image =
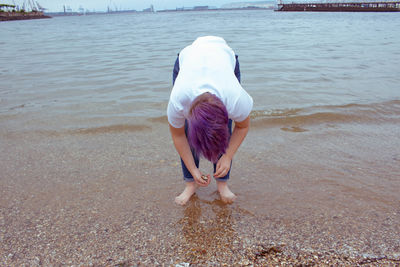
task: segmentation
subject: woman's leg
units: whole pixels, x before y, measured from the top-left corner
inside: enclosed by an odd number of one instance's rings
[[[184,180],[187,182],[194,182],[194,179],[192,175],[181,158],[181,163],[183,174]],[[196,154],[194,150],[192,148],[192,153],[195,164],[198,169],[199,167],[199,159]],[[186,119],[185,122],[185,132],[187,138],[188,130],[188,123]]]
[[[227,181],[229,179],[230,173],[231,168],[225,177],[220,178],[216,179],[218,192],[220,193],[221,199],[224,203],[230,204],[234,202],[236,198],[236,195],[230,190],[228,186]],[[235,54],[236,59],[236,63],[234,72],[237,79],[238,79],[239,83],[241,82],[241,78],[240,67],[237,54],[236,56]],[[228,126],[229,128],[230,136],[232,133],[232,120],[229,120]],[[216,165],[214,163],[214,174],[216,170]],[[231,165],[232,167],[232,163],[231,161]]]
[[[229,179],[230,175],[230,169],[227,174],[223,177],[215,179],[218,181],[225,181],[225,182]],[[232,134],[232,121],[230,118],[228,122],[229,135],[231,136]],[[216,164],[213,164],[214,170],[214,174],[216,171]],[[231,165],[232,167],[232,163],[231,161]]]
[[[184,179],[186,183],[185,189],[184,190],[180,195],[175,198],[175,202],[180,205],[185,205],[190,198],[195,192],[198,186],[195,183],[192,175],[181,158],[181,163],[183,174]],[[192,153],[197,169],[199,166],[199,160],[193,150],[192,149]],[[185,133],[187,137],[187,132],[188,126],[187,121],[185,121]]]
[[[216,178],[217,185],[217,189],[221,197],[221,200],[226,203],[229,204],[233,203],[236,198],[236,196],[229,188],[227,182],[230,176],[230,169],[225,177],[220,178]],[[232,133],[232,120],[229,120],[228,125],[230,136]],[[216,164],[214,164],[214,174],[216,170]],[[231,165],[232,167],[232,163],[231,161]]]

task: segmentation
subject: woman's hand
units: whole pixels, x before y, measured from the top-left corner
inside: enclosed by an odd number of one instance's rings
[[[230,169],[232,159],[227,155],[225,154],[221,156],[216,165],[216,172],[214,173],[214,177],[216,178],[220,178],[225,177],[228,173]]]
[[[202,174],[198,169],[197,170],[193,175],[193,177],[197,185],[198,184],[200,186],[205,187],[209,185],[211,181],[211,176],[209,174],[207,175]]]

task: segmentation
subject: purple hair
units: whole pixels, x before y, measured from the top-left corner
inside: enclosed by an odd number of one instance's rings
[[[190,145],[197,155],[198,156],[202,156],[214,163],[216,163],[221,155],[225,153],[229,143],[230,136],[228,126],[228,113],[226,107],[219,98],[212,94],[208,93],[204,93],[196,98],[193,102],[189,113],[188,124],[188,140]]]

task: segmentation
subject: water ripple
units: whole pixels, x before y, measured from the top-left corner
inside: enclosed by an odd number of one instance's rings
[[[200,35],[219,35],[225,38],[239,56],[241,66],[243,87],[255,98],[255,110],[271,110],[300,109],[311,106],[326,105],[341,105],[349,103],[365,104],[400,99],[400,91],[396,90],[400,81],[397,70],[400,55],[398,51],[399,36],[397,32],[400,25],[399,19],[390,14],[361,15],[348,13],[334,14],[279,14],[268,11],[234,11],[230,12],[216,12],[133,14],[69,17],[56,18],[38,23],[25,23],[23,28],[19,23],[8,24],[7,28],[0,28],[2,39],[0,46],[2,50],[1,61],[8,63],[0,66],[1,83],[0,98],[8,100],[5,109],[32,103],[37,103],[19,111],[41,114],[43,106],[52,106],[55,112],[95,115],[104,111],[107,107],[97,106],[89,109],[83,105],[78,109],[65,110],[68,103],[91,104],[92,99],[108,99],[120,105],[128,101],[139,114],[164,116],[171,86],[171,72],[177,53]],[[107,109],[107,114],[118,116],[123,108],[114,108],[114,114]],[[33,38],[33,32],[41,32]]]

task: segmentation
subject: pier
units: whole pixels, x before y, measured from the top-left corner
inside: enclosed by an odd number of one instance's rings
[[[294,3],[296,2],[288,3],[284,3],[282,2],[278,3],[276,11],[295,11],[299,12],[301,11],[334,12],[400,12],[400,1],[394,1],[390,2],[386,1],[376,2],[369,2],[312,2]]]

